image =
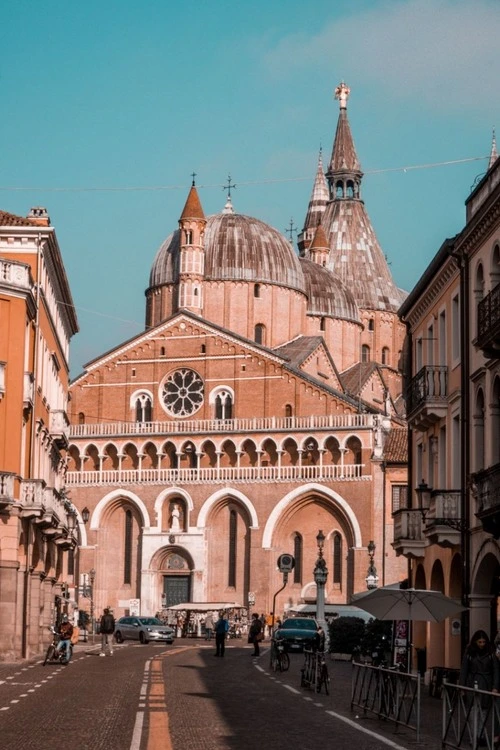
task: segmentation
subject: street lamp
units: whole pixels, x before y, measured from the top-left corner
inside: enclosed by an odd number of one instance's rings
[[[377,570],[374,563],[374,557],[376,546],[374,541],[370,540],[367,547],[368,552],[369,556],[369,565],[366,578],[366,585],[368,590],[371,590],[377,588],[379,579],[377,574]]]
[[[323,550],[325,541],[325,536],[320,529],[316,537],[318,549],[318,555],[313,573],[315,583],[317,592],[316,599],[316,618],[319,624],[324,630],[326,637],[328,637],[327,628],[325,618],[325,587],[328,575],[328,571],[323,554]]]
[[[96,573],[95,569],[92,568],[89,572],[90,590],[90,614],[92,633],[92,645],[95,641],[95,635],[94,612],[94,584]]]

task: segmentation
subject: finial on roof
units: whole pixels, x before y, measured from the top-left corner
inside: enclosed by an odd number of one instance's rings
[[[496,140],[495,128],[493,128],[492,139],[492,144],[489,161],[488,168],[491,168],[494,163],[498,157],[497,147]]]
[[[228,214],[226,213],[234,213],[231,197],[231,190],[237,188],[236,184],[232,183],[231,175],[228,173],[227,184],[222,186],[222,190],[227,190],[227,200],[222,213]]]
[[[297,227],[295,227],[294,222],[292,217],[290,220],[289,227],[285,228],[284,232],[288,235],[288,239],[293,246],[293,234],[297,232]]]
[[[225,214],[232,214],[234,213],[234,209],[232,203],[231,198],[228,194],[228,197],[222,213]]]
[[[339,100],[340,104],[340,109],[347,109],[347,100],[350,94],[350,89],[343,80],[335,89],[335,98]]]
[[[192,180],[192,187],[195,187],[195,179],[197,175],[194,171],[192,174],[191,172]]]

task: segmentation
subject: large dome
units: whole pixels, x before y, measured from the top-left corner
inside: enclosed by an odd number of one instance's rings
[[[306,293],[308,298],[307,311],[310,314],[350,320],[360,322],[359,310],[353,295],[343,283],[340,278],[326,268],[306,258],[301,258],[300,260],[305,280]]]
[[[305,292],[305,283],[300,261],[289,242],[277,230],[257,219],[240,214],[224,213],[208,217],[204,236],[205,258],[205,280],[228,280],[270,283]],[[155,258],[150,275],[150,288],[178,283],[179,273],[180,230],[175,230],[162,244]]]

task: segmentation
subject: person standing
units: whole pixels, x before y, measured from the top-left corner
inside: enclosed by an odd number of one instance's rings
[[[213,656],[219,657],[223,657],[225,653],[225,641],[227,633],[229,629],[229,621],[226,619],[223,610],[219,614],[219,618],[215,624],[215,632],[216,652]]]
[[[205,622],[205,640],[210,641],[212,637],[212,632],[214,627],[213,616],[211,612],[209,612],[206,617]]]
[[[115,621],[112,613],[109,607],[104,609],[104,610],[100,620],[101,646],[100,656],[104,657],[106,647],[108,648],[110,657],[113,653],[112,638],[115,627]]]
[[[459,680],[459,684],[467,687],[495,693],[500,692],[500,665],[493,646],[484,630],[477,630],[472,637],[470,642],[465,651],[462,662]],[[491,697],[484,694],[481,698],[481,708],[488,711],[491,705]],[[495,726],[494,744],[496,748],[499,741],[498,730]],[[484,736],[479,736],[478,741],[480,745],[486,744]]]
[[[249,643],[253,643],[254,649],[252,656],[260,657],[260,642],[263,638],[263,627],[261,619],[257,613],[252,614],[252,620],[249,631]]]

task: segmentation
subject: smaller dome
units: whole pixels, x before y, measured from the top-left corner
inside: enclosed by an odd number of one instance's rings
[[[306,258],[301,258],[300,261],[304,277],[308,299],[307,314],[350,320],[359,323],[361,322],[358,308],[353,295],[342,282],[340,278],[326,268]]]
[[[154,260],[151,270],[149,284],[150,288],[160,286],[163,284],[170,284],[178,282],[179,272],[180,234],[179,228],[167,237],[160,247]]]

